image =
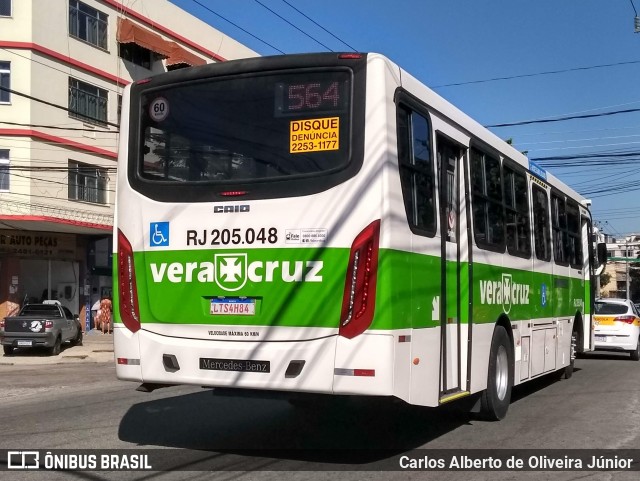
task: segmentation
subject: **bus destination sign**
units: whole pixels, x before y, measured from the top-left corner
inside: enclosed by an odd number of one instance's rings
[[[276,117],[296,115],[311,113],[312,114],[323,114],[340,113],[345,111],[347,102],[347,97],[345,94],[345,88],[346,82],[341,82],[334,80],[326,81],[314,80],[309,82],[289,83],[280,82],[276,84],[275,101],[276,99],[275,112]]]

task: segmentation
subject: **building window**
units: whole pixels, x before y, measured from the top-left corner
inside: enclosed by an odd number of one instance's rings
[[[0,149],[0,191],[10,191],[10,164],[9,149]]]
[[[69,78],[69,113],[70,117],[92,122],[102,125],[106,125],[107,121],[107,115],[108,91],[80,81],[72,78]]]
[[[87,164],[83,164],[69,160],[68,171],[69,169],[68,180],[68,199],[101,204],[107,204],[107,190],[108,178],[106,170]]]
[[[69,0],[69,35],[106,50],[107,46],[108,15],[77,0]]]
[[[11,16],[11,0],[0,0],[0,16]]]
[[[154,54],[149,50],[141,46],[134,43],[118,43],[119,53],[119,57],[135,64],[149,70],[151,69],[151,65],[154,60]]]
[[[0,86],[3,89],[10,89],[10,62],[0,61]],[[0,90],[0,103],[10,103],[10,92],[6,90]]]

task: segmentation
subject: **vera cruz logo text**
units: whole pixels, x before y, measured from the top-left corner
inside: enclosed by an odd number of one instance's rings
[[[480,300],[481,304],[496,305],[502,305],[504,312],[508,314],[513,305],[529,305],[529,300],[530,286],[527,284],[521,284],[513,282],[511,274],[502,274],[502,279],[498,281],[484,280],[480,280]]]
[[[225,254],[215,254],[213,262],[209,261],[193,262],[151,263],[150,268],[152,279],[154,283],[168,282],[173,283],[215,283],[223,290],[232,292],[242,289],[248,281],[253,283],[272,282],[279,280],[290,283],[295,282],[322,282],[323,261],[256,261],[250,262],[246,253],[229,253]]]

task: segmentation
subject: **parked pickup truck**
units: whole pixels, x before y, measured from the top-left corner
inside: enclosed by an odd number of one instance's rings
[[[17,316],[7,317],[0,321],[0,342],[3,347],[5,355],[11,355],[15,348],[23,348],[46,347],[51,355],[57,356],[60,352],[62,343],[70,341],[75,345],[82,345],[82,328],[77,315],[73,315],[68,308],[61,305],[59,301],[52,300],[37,304],[25,304]]]

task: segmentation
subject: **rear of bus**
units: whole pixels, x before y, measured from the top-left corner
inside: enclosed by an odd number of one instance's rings
[[[381,182],[375,168],[364,162],[366,55],[319,54],[240,60],[171,72],[137,82],[125,91],[123,108],[131,113],[123,121],[119,163],[115,237],[114,339],[118,378],[152,384],[189,384],[206,386],[333,393],[391,394],[393,347],[388,337],[373,333],[381,215]]]

